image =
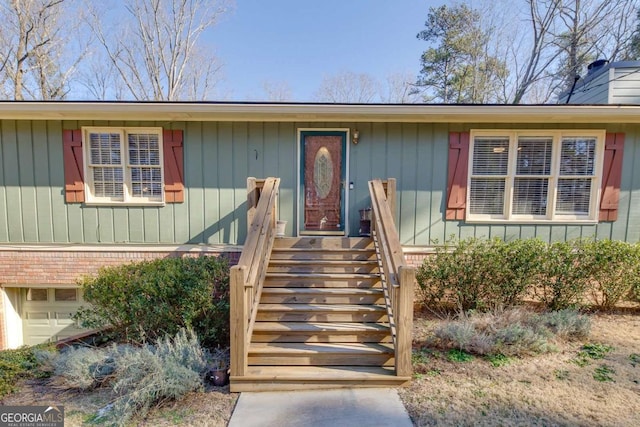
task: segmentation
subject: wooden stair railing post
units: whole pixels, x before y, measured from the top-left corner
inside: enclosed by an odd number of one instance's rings
[[[397,340],[396,344],[397,348],[396,357],[396,375],[401,376],[410,376],[412,372],[411,360],[412,342],[413,304],[413,296],[415,276],[416,273],[414,268],[402,266],[399,270],[399,288],[396,296],[398,301],[395,305],[397,310],[394,314],[396,325]]]
[[[248,177],[247,180],[247,233],[248,233],[256,211],[259,195],[256,187],[256,178],[252,177]]]
[[[413,308],[413,298],[415,275],[415,269],[406,266],[395,222],[396,210],[396,179],[390,178],[383,182],[378,180],[370,181],[370,188],[373,208],[372,217],[372,228],[377,239],[381,258],[381,264],[386,280],[387,291],[389,295],[389,315],[393,320],[395,359],[396,376],[411,376],[412,372],[411,359]]]
[[[385,181],[383,181],[383,187],[385,190],[386,197],[393,217],[394,223],[397,223],[396,212],[396,178],[389,178]]]
[[[258,179],[250,177],[247,181],[247,218],[248,222],[247,237],[244,243],[243,250],[237,265],[231,268],[230,275],[230,324],[231,346],[231,379],[246,376],[248,366],[248,354],[252,328],[273,242],[275,221],[274,216],[276,211],[274,206],[277,199],[279,178]]]
[[[248,354],[247,350],[248,340],[248,322],[249,316],[245,286],[246,267],[237,265],[230,269],[230,300],[231,312],[230,321],[231,351],[230,360],[231,376],[244,376],[248,365]]]
[[[254,217],[260,197],[263,186],[264,188],[265,179],[257,179],[254,177],[248,177],[247,180],[247,230],[248,232]]]

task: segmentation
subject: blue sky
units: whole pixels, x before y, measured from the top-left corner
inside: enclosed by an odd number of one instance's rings
[[[324,76],[332,75],[344,71],[367,73],[380,80],[390,73],[408,71],[418,74],[420,54],[426,49],[426,44],[416,38],[416,34],[422,29],[430,6],[444,3],[443,1],[423,0],[236,0],[235,10],[224,17],[211,33],[211,39],[218,57],[224,64],[225,79],[223,87],[230,99],[240,101],[258,98],[265,93],[262,88],[265,81],[275,83],[286,82],[291,90],[293,101],[311,101]]]

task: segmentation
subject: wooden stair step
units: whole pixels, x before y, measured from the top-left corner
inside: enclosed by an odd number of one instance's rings
[[[360,249],[340,248],[329,250],[310,248],[273,248],[270,260],[345,260],[376,261],[376,253],[374,249]]]
[[[369,279],[376,280],[380,278],[380,274],[368,273],[345,273],[341,274],[337,273],[311,273],[307,274],[285,273],[267,273],[265,280],[290,279],[301,279],[336,280],[344,280],[346,281],[355,279],[360,280]]]
[[[290,273],[267,273],[265,280],[264,287],[319,287],[362,288],[381,287],[380,275],[367,273],[353,274],[317,273],[300,274]]]
[[[322,288],[381,288],[381,282],[379,277],[355,278],[348,279],[332,278],[328,279],[315,277],[306,277],[297,275],[293,275],[289,277],[277,277],[268,278],[264,283],[263,288],[286,288],[290,287],[297,288],[307,287]]]
[[[249,366],[246,371],[246,375],[241,377],[231,377],[231,392],[262,391],[300,390],[330,388],[361,387],[393,387],[407,385],[411,378],[396,376],[393,367],[359,366]]]
[[[250,343],[249,350],[249,354],[287,354],[298,355],[324,353],[327,354],[380,354],[393,355],[394,351],[392,344],[384,343],[377,344],[365,343]]]
[[[394,361],[394,349],[392,343],[293,343],[289,342],[279,343],[255,343],[251,342],[248,351],[248,365],[307,366],[315,365],[322,366],[340,365],[359,366],[385,366],[392,365]]]
[[[359,265],[378,265],[377,261],[367,260],[279,260],[271,260],[270,264],[277,265],[305,265],[309,264],[328,265],[340,266]]]
[[[386,307],[381,305],[367,305],[345,304],[336,305],[332,304],[282,304],[262,303],[258,305],[258,311],[256,315],[256,321],[316,321],[339,322],[384,322],[388,321]]]
[[[286,237],[284,238],[277,238],[274,242],[274,248],[310,248],[334,250],[335,249],[370,249],[374,248],[372,239],[367,237]]]
[[[255,322],[251,342],[391,342],[390,328],[388,324],[382,323],[370,323],[336,322],[332,323],[322,322]]]
[[[301,332],[306,333],[310,332],[321,333],[327,332],[336,333],[351,333],[356,331],[360,332],[364,331],[378,333],[389,333],[390,329],[388,324],[380,323],[363,323],[345,322],[337,323],[315,322],[255,322],[254,331],[265,332]]]
[[[379,304],[384,303],[384,291],[380,288],[374,289],[370,288],[366,289],[356,288],[298,288],[288,287],[286,288],[264,288],[262,292],[261,303],[316,303],[339,304]]]
[[[317,260],[313,261],[303,260],[271,260],[268,266],[267,273],[330,273],[343,274],[366,273],[373,273],[378,271],[378,265],[376,261],[353,261],[331,260]]]

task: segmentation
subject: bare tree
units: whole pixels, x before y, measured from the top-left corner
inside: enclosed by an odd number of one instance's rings
[[[77,84],[84,88],[84,97],[95,100],[119,99],[123,99],[125,91],[122,82],[117,78],[116,71],[110,64],[109,59],[102,50],[93,50],[86,57],[82,68],[78,70],[78,75],[76,79]]]
[[[103,26],[103,20],[100,12],[93,10],[93,25],[96,36],[106,53],[109,62],[114,68],[118,79],[126,89],[128,96],[136,100],[172,101],[177,100],[203,100],[210,96],[215,85],[220,66],[214,55],[207,52],[199,42],[202,35],[217,23],[220,17],[230,8],[227,0],[128,0],[126,4],[129,19],[124,19],[121,24],[116,26],[117,37],[112,37]]]
[[[518,45],[510,46],[515,66],[514,73],[515,78],[514,85],[514,93],[510,103],[517,104],[523,102],[525,96],[530,88],[539,81],[549,76],[549,69],[560,54],[558,50],[550,48],[554,45],[553,35],[556,23],[556,19],[561,5],[561,0],[526,0],[529,25],[529,36],[527,53],[524,57],[518,53],[522,48],[522,39]]]
[[[264,92],[264,98],[259,101],[283,102],[292,101],[292,92],[288,82],[284,81],[263,81],[262,88]]]
[[[414,83],[416,79],[415,73],[407,72],[396,72],[387,75],[383,86],[381,90],[380,98],[383,103],[415,103],[420,102],[421,96]]]
[[[0,50],[0,77],[6,97],[17,100],[30,99],[40,99],[45,100],[65,98],[69,90],[70,80],[87,48],[81,44],[77,46],[72,45],[70,36],[76,34],[81,20],[74,8],[73,0],[12,0],[3,2],[0,12],[3,24],[0,34],[2,46]]]
[[[370,103],[375,101],[378,94],[378,84],[373,77],[365,73],[356,73],[348,71],[344,71],[331,76],[325,76],[315,96],[318,101],[336,103]]]
[[[549,102],[561,90],[574,81],[575,75],[580,74],[589,62],[598,58],[613,60],[625,58],[628,53],[637,19],[638,0],[525,0],[515,3],[509,0],[488,2],[481,7],[483,20],[489,21],[500,30],[493,33],[489,43],[499,52],[499,56],[508,67],[508,72],[501,77],[502,103],[540,103]]]
[[[574,82],[574,77],[582,72],[590,62],[601,57],[612,61],[623,52],[631,39],[633,30],[630,19],[637,5],[635,0],[610,0],[606,1],[594,0],[564,0],[559,12],[559,32],[554,34],[555,44],[560,52],[559,64],[557,74],[560,88],[567,89]]]

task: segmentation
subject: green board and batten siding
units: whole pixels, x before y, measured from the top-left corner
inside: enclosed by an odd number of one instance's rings
[[[288,233],[298,225],[294,223],[297,170],[297,128],[356,128],[361,132],[359,145],[350,144],[349,180],[355,187],[349,192],[350,234],[357,234],[359,223],[358,210],[369,205],[367,181],[373,178],[396,177],[398,186],[398,211],[400,238],[404,245],[427,246],[436,241],[442,242],[451,236],[463,237],[476,236],[511,238],[538,237],[546,241],[593,236],[633,241],[640,239],[640,125],[580,125],[575,128],[604,128],[610,132],[626,133],[619,215],[617,222],[592,225],[476,225],[444,220],[444,206],[446,198],[448,139],[449,131],[464,131],[474,128],[531,128],[531,125],[395,123],[223,122],[190,122],[0,121],[0,243],[94,243],[240,244],[244,241],[246,226],[246,177],[277,176],[281,178],[279,213],[281,218],[289,221]],[[184,156],[185,202],[158,207],[127,207],[91,206],[64,203],[62,130],[91,126],[153,126],[184,130]],[[546,124],[539,127],[567,129],[571,126]]]

